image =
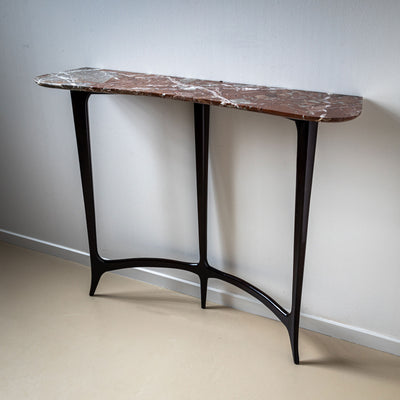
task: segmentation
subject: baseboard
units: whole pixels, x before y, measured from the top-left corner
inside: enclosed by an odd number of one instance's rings
[[[90,261],[89,254],[78,250],[56,244],[27,236],[8,231],[6,230],[0,229],[0,241],[2,241],[22,247],[41,252],[75,262],[88,266],[90,266]]]
[[[307,314],[301,314],[301,327],[306,329],[351,342],[400,356],[400,340],[358,327]],[[78,250],[0,229],[0,240],[12,244],[48,254],[89,266],[90,265],[89,254]],[[145,268],[135,268],[116,271],[117,274],[142,281],[195,297],[200,298],[198,283],[174,277],[167,274]],[[243,311],[270,318],[275,318],[263,305],[254,299],[209,286],[207,297],[209,301]]]

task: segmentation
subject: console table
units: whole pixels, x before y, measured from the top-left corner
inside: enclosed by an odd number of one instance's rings
[[[299,364],[298,340],[300,312],[309,209],[318,123],[347,121],[356,118],[362,111],[362,97],[233,83],[184,78],[92,68],[82,68],[69,71],[39,76],[35,80],[36,84],[47,87],[70,90],[71,95],[81,175],[91,260],[91,280],[90,295],[93,296],[102,274],[109,271],[126,268],[141,267],[163,267],[180,269],[192,272],[199,276],[202,308],[206,307],[207,284],[209,278],[219,279],[242,289],[257,299],[273,312],[288,330],[294,363]],[[136,258],[107,260],[100,257],[97,246],[94,197],[88,116],[88,99],[91,94],[119,94],[162,97],[194,103],[194,123],[196,164],[199,258],[197,262],[189,263],[171,259],[151,258]],[[292,291],[291,310],[286,310],[271,297],[255,286],[238,277],[219,270],[209,264],[207,256],[207,217],[209,119],[211,105],[233,108],[281,116],[293,120],[297,130],[297,153]]]

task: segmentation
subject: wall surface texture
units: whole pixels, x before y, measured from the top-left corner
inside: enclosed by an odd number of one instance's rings
[[[400,355],[400,317],[398,309],[400,222],[400,138],[400,2],[396,0],[278,1],[232,0],[106,1],[2,0],[0,10],[0,194],[0,238],[73,258],[88,253],[84,213],[69,92],[38,87],[32,82],[35,75],[87,66],[360,95],[365,98],[363,115],[352,122],[320,125],[312,196],[303,301],[303,326],[392,352]],[[150,256],[197,260],[196,206],[192,107],[189,103],[145,97],[91,96],[90,106],[97,217],[101,255],[108,257]],[[211,264],[257,284],[288,308],[290,303],[296,145],[295,126],[291,121],[272,116],[212,107],[210,135],[209,253]],[[179,272],[145,270],[124,273],[198,295],[197,277]],[[265,315],[271,315],[236,289],[211,280],[210,299]]]

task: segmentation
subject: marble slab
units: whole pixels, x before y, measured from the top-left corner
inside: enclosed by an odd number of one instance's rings
[[[204,80],[149,74],[93,68],[81,68],[73,70],[39,76],[35,78],[35,82],[42,86],[53,88],[100,93],[138,95],[162,97],[184,101],[219,106],[264,113],[302,120],[328,122],[337,122],[351,120],[360,115],[362,108],[362,97],[319,92],[260,86],[256,85]]]

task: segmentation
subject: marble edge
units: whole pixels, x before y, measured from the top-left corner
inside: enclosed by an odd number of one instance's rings
[[[352,120],[358,117],[362,113],[363,103],[363,96],[298,89],[291,89],[280,87],[257,85],[242,83],[201,79],[146,73],[140,73],[140,75],[146,75],[150,77],[154,77],[178,79],[190,79],[215,83],[224,83],[224,84],[249,86],[277,90],[302,92],[310,94],[323,94],[327,96],[341,96],[358,100],[359,104],[359,110],[353,114],[341,117],[301,115],[301,113],[280,112],[277,110],[260,108],[256,106],[249,106],[237,104],[232,102],[226,103],[213,99],[205,99],[193,97],[189,100],[188,98],[183,96],[152,92],[129,89],[117,88],[97,88],[93,86],[79,84],[69,81],[64,84],[43,82],[46,77],[56,76],[73,72],[86,71],[100,71],[122,73],[138,73],[132,72],[89,67],[82,67],[61,72],[39,75],[34,78],[34,82],[40,86],[44,87],[74,91],[81,91],[96,94],[118,94],[144,96],[166,98],[181,101],[197,103],[249,111],[284,117],[291,119],[304,120],[314,122],[344,122]]]

